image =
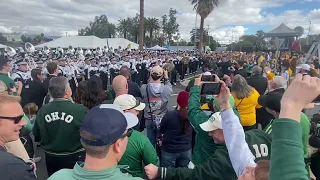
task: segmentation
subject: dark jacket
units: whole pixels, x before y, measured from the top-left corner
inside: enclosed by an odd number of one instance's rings
[[[247,82],[248,84],[256,89],[260,95],[263,95],[265,92],[268,86],[268,80],[264,77],[261,75],[254,75],[252,76],[248,78],[247,77]]]
[[[43,87],[45,91],[46,95],[48,92],[49,82],[52,77],[58,77],[54,75],[49,74],[51,75],[46,76],[48,77],[43,81]]]
[[[35,80],[31,82],[30,87],[30,93],[29,102],[34,103],[38,106],[38,108],[39,110],[42,106],[44,97],[45,97],[47,93],[46,92],[43,86],[43,83],[39,81],[35,81]]]
[[[241,68],[243,69],[236,70],[234,73],[234,75],[237,75],[238,74],[245,78],[247,77],[247,72],[246,68]]]
[[[160,125],[160,131],[163,135],[162,149],[166,152],[173,153],[179,153],[187,151],[191,149],[192,147],[192,127],[190,124],[187,132],[184,132],[184,130],[181,124],[181,121],[179,111],[175,110],[171,111],[168,111],[164,117],[163,118]]]
[[[142,96],[139,85],[138,84],[133,82],[129,80],[127,81],[128,85],[128,94],[133,95],[131,96],[142,98]],[[108,99],[114,99],[116,97],[115,92],[112,88],[111,88],[108,95]],[[109,103],[105,103],[103,104],[107,104]]]

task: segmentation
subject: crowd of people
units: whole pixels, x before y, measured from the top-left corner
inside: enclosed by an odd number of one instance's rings
[[[273,53],[259,53],[255,54],[231,52],[197,54],[193,52],[143,52],[118,48],[119,50],[104,52],[94,56],[90,54],[82,60],[70,55],[44,58],[33,61],[38,65],[29,71],[30,61],[22,57],[0,57],[0,171],[3,179],[37,179],[37,163],[42,158],[35,156],[36,144],[44,150],[48,179],[169,179],[176,180],[216,179],[227,180],[309,179],[313,175],[320,179],[320,117],[316,115],[311,119],[305,114],[305,110],[313,108],[320,94],[319,63],[316,59],[310,64],[301,64],[299,57],[294,57],[285,51],[275,62]],[[184,81],[187,74],[193,74],[185,90],[178,92],[175,109],[169,108],[169,101],[172,96],[177,80]],[[218,94],[203,94],[202,89],[204,84],[213,82],[220,84]],[[212,78],[212,82],[204,81],[205,76]],[[311,147],[317,150],[311,152]]]

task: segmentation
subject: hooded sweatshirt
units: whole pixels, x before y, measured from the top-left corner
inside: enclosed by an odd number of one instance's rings
[[[168,102],[170,97],[172,93],[172,86],[169,81],[164,83],[166,84],[155,83],[151,83],[145,84],[141,86],[141,92],[143,99],[146,104],[146,106],[144,110],[144,117],[148,120],[152,120],[151,115],[153,115],[154,121],[158,122],[157,125],[161,122],[161,120],[164,116],[168,110]],[[147,93],[147,89],[148,91],[148,96]],[[151,111],[150,109],[151,106]]]

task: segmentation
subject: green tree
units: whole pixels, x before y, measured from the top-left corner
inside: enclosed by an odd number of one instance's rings
[[[120,18],[119,23],[117,27],[117,31],[122,34],[125,39],[127,39],[127,36],[130,30],[131,22],[130,18],[126,18],[128,19],[121,19]]]
[[[300,38],[304,33],[304,28],[300,26],[298,26],[294,28],[294,31],[298,32],[297,33],[297,38]]]
[[[194,27],[190,32],[190,41],[193,42],[194,42],[195,36],[196,38],[196,42],[199,42],[200,40],[200,30],[198,27],[195,31]],[[208,34],[207,30],[204,30],[204,39],[207,39]]]
[[[170,8],[169,13],[169,15],[163,15],[162,18],[162,24],[163,32],[166,36],[169,43],[172,41],[173,35],[179,32],[179,24],[177,22],[177,10]]]
[[[160,29],[159,19],[155,18],[147,18],[145,23],[146,31],[149,32],[149,38],[151,47],[153,43],[152,43],[154,36],[153,38],[153,33],[158,30]]]
[[[83,36],[94,35],[100,38],[110,38],[115,37],[116,31],[116,26],[108,21],[108,19],[106,15],[102,15],[100,16],[96,16],[93,22],[90,22],[88,26],[86,28],[78,30],[78,35]]]
[[[192,5],[194,5],[194,10],[196,10],[196,13],[200,15],[201,18],[200,23],[200,37],[198,49],[199,49],[200,53],[202,52],[203,41],[204,35],[204,20],[213,12],[214,8],[218,6],[219,2],[219,0],[190,0]]]
[[[30,42],[32,42],[33,41],[31,37],[28,37],[24,35],[20,35],[22,36],[20,38],[23,43]]]
[[[182,39],[181,39],[179,43],[179,46],[188,46],[188,42],[186,40]]]
[[[260,30],[256,32],[257,39],[256,44],[256,50],[260,50],[263,49],[263,48],[266,44],[265,40],[264,42],[264,38],[265,34],[264,31]]]
[[[4,34],[0,33],[0,42],[7,42],[7,38],[2,35]]]

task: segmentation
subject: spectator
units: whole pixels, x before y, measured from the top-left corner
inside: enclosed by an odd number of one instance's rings
[[[90,77],[90,78],[87,82],[87,86],[86,90],[83,95],[81,103],[82,104],[90,109],[100,104],[107,99],[107,95],[108,95],[107,91],[103,90],[103,87],[101,78],[98,76],[94,75]]]
[[[283,93],[279,93],[273,92],[259,97],[259,104],[266,108],[269,113],[276,119],[278,119],[281,110],[281,106],[280,102],[283,95]],[[302,130],[302,136],[301,136],[303,147],[305,162],[309,162],[308,161],[309,156],[308,149],[309,143],[310,126],[311,126],[309,118],[302,112],[301,111],[300,118],[300,122]],[[273,127],[272,129],[273,119],[269,124],[265,129],[265,130],[268,134],[272,134]],[[309,173],[309,165],[306,163],[306,168]]]
[[[142,178],[134,177],[130,177],[130,175],[124,174],[121,171],[120,166],[117,166],[119,162],[126,150],[128,139],[132,134],[132,129],[138,122],[137,117],[131,113],[124,113],[117,105],[103,104],[91,109],[86,115],[82,123],[80,130],[80,141],[86,152],[86,157],[84,162],[77,162],[72,169],[64,169],[57,172],[50,177],[49,180],[60,180],[83,179],[90,180],[99,179],[112,180],[116,179],[121,180],[139,180]]]
[[[78,86],[75,93],[74,98],[75,103],[81,104],[82,100],[84,96],[84,94],[87,90],[87,81],[82,81],[78,83]]]
[[[40,141],[40,146],[44,149],[46,162],[47,170],[49,176],[60,169],[67,168],[72,168],[78,160],[83,160],[85,153],[79,141],[80,138],[78,133],[80,128],[81,123],[88,109],[82,105],[73,103],[68,99],[73,95],[67,78],[61,76],[61,77],[50,78],[49,88],[49,92],[54,100],[41,108],[38,113],[35,122],[33,133],[35,137],[35,141]]]
[[[35,174],[35,164],[26,163],[21,159],[8,152],[5,147],[5,143],[7,143],[19,140],[19,134],[22,127],[26,125],[25,121],[22,120],[24,115],[21,105],[20,106],[19,101],[16,97],[10,96],[0,96],[0,156],[0,167],[1,179],[36,179]]]
[[[120,75],[122,75],[127,79],[128,87],[128,94],[133,95],[131,96],[142,98],[141,92],[139,87],[137,83],[132,82],[130,78],[131,72],[130,68],[126,66],[122,66],[120,69]]]
[[[252,76],[247,79],[248,85],[249,85],[257,90],[260,95],[262,95],[266,92],[268,85],[268,80],[264,77],[262,75],[262,68],[259,66],[254,66],[252,69]]]
[[[49,75],[47,77],[43,82],[43,86],[46,93],[47,94],[48,92],[49,82],[52,77],[57,77],[59,73],[58,64],[55,62],[50,62],[48,63],[47,63],[46,67],[48,71]]]
[[[146,122],[145,121],[147,131],[147,135],[151,143],[155,146],[156,144],[156,140],[159,135],[159,130],[161,121],[164,116],[168,110],[168,102],[170,97],[172,93],[172,86],[168,78],[168,71],[163,69],[159,66],[154,66],[150,72],[150,82],[141,86],[141,91],[143,98],[144,102],[146,102],[146,107],[144,110],[144,115]],[[164,76],[164,84],[161,83],[161,80]]]
[[[245,67],[244,69],[244,63],[246,63],[242,60],[239,60],[236,65],[236,69],[234,73],[234,75],[237,75],[238,74],[245,78],[247,77],[247,71]]]
[[[236,107],[240,115],[241,123],[245,131],[257,128],[256,123],[256,108],[261,108],[261,107],[258,103],[259,93],[253,88],[249,85],[248,85],[246,81],[242,76],[238,75],[236,75],[232,84],[231,91],[235,101]]]
[[[183,91],[178,94],[177,101],[178,107],[177,105],[177,110],[168,111],[162,120],[160,130],[161,134],[163,134],[162,150],[161,157],[162,155],[161,166],[164,167],[187,167],[187,166],[191,159],[192,137],[192,127],[189,122],[188,117],[188,113],[187,109],[189,92]]]
[[[224,133],[222,127],[222,120],[220,114],[220,112],[216,112],[205,122],[199,125],[203,131],[206,131],[210,138],[214,140],[214,142],[221,145],[219,149],[218,149],[204,161],[199,165],[193,167],[193,169],[187,168],[159,168],[151,164],[145,167],[146,173],[150,179],[154,179],[181,180],[201,179],[228,180],[232,180],[237,179],[237,175],[233,169],[228,153],[227,147],[225,145],[225,140]],[[263,156],[259,152],[257,153],[254,147],[259,147],[263,146],[267,148],[266,152],[270,152],[271,146],[271,137],[267,134],[261,130],[257,129],[245,132],[245,140],[249,147],[250,147],[251,153],[255,155],[255,161],[265,160],[269,160],[271,156],[269,153],[264,153]],[[267,171],[263,169],[261,170],[257,169],[256,171],[269,172]],[[232,113],[229,109],[222,109],[224,113],[227,110]],[[255,172],[251,172],[247,174],[250,175]],[[225,108],[222,104],[221,108]],[[247,180],[251,180],[251,178]]]
[[[124,76],[120,75],[119,75],[115,77],[112,82],[112,88],[115,92],[115,97],[119,97],[117,96],[124,94],[128,94],[128,84],[127,80]],[[109,99],[111,100],[107,100],[102,103],[104,104],[113,104],[114,100],[115,99]]]
[[[29,91],[30,93],[28,102],[30,103],[34,103],[39,107],[37,108],[41,108],[43,103],[43,100],[47,93],[46,92],[43,86],[44,74],[40,69],[32,69],[31,72],[32,81],[30,84],[30,89]]]
[[[15,84],[15,83],[8,75],[10,71],[10,64],[9,60],[0,58],[0,81],[1,81],[5,84],[8,89],[8,90],[14,88],[16,85],[17,90],[14,94],[20,96],[22,89],[23,85],[20,80],[19,82],[18,80],[17,84]]]
[[[142,164],[146,165],[151,163],[152,164],[159,165],[159,160],[156,152],[154,148],[148,138],[142,133],[133,129],[132,135],[128,138],[128,142],[126,150],[118,164],[121,165],[125,165],[129,166],[127,172],[134,177],[141,177],[141,178],[145,177],[143,167],[140,165]],[[136,116],[145,108],[145,104],[136,99],[132,95],[124,94],[119,96],[115,99],[114,104],[119,106],[124,112],[129,112],[135,114]]]
[[[287,86],[287,83],[285,79],[281,76],[275,76],[270,82],[269,92],[274,92],[283,94],[284,93]]]

